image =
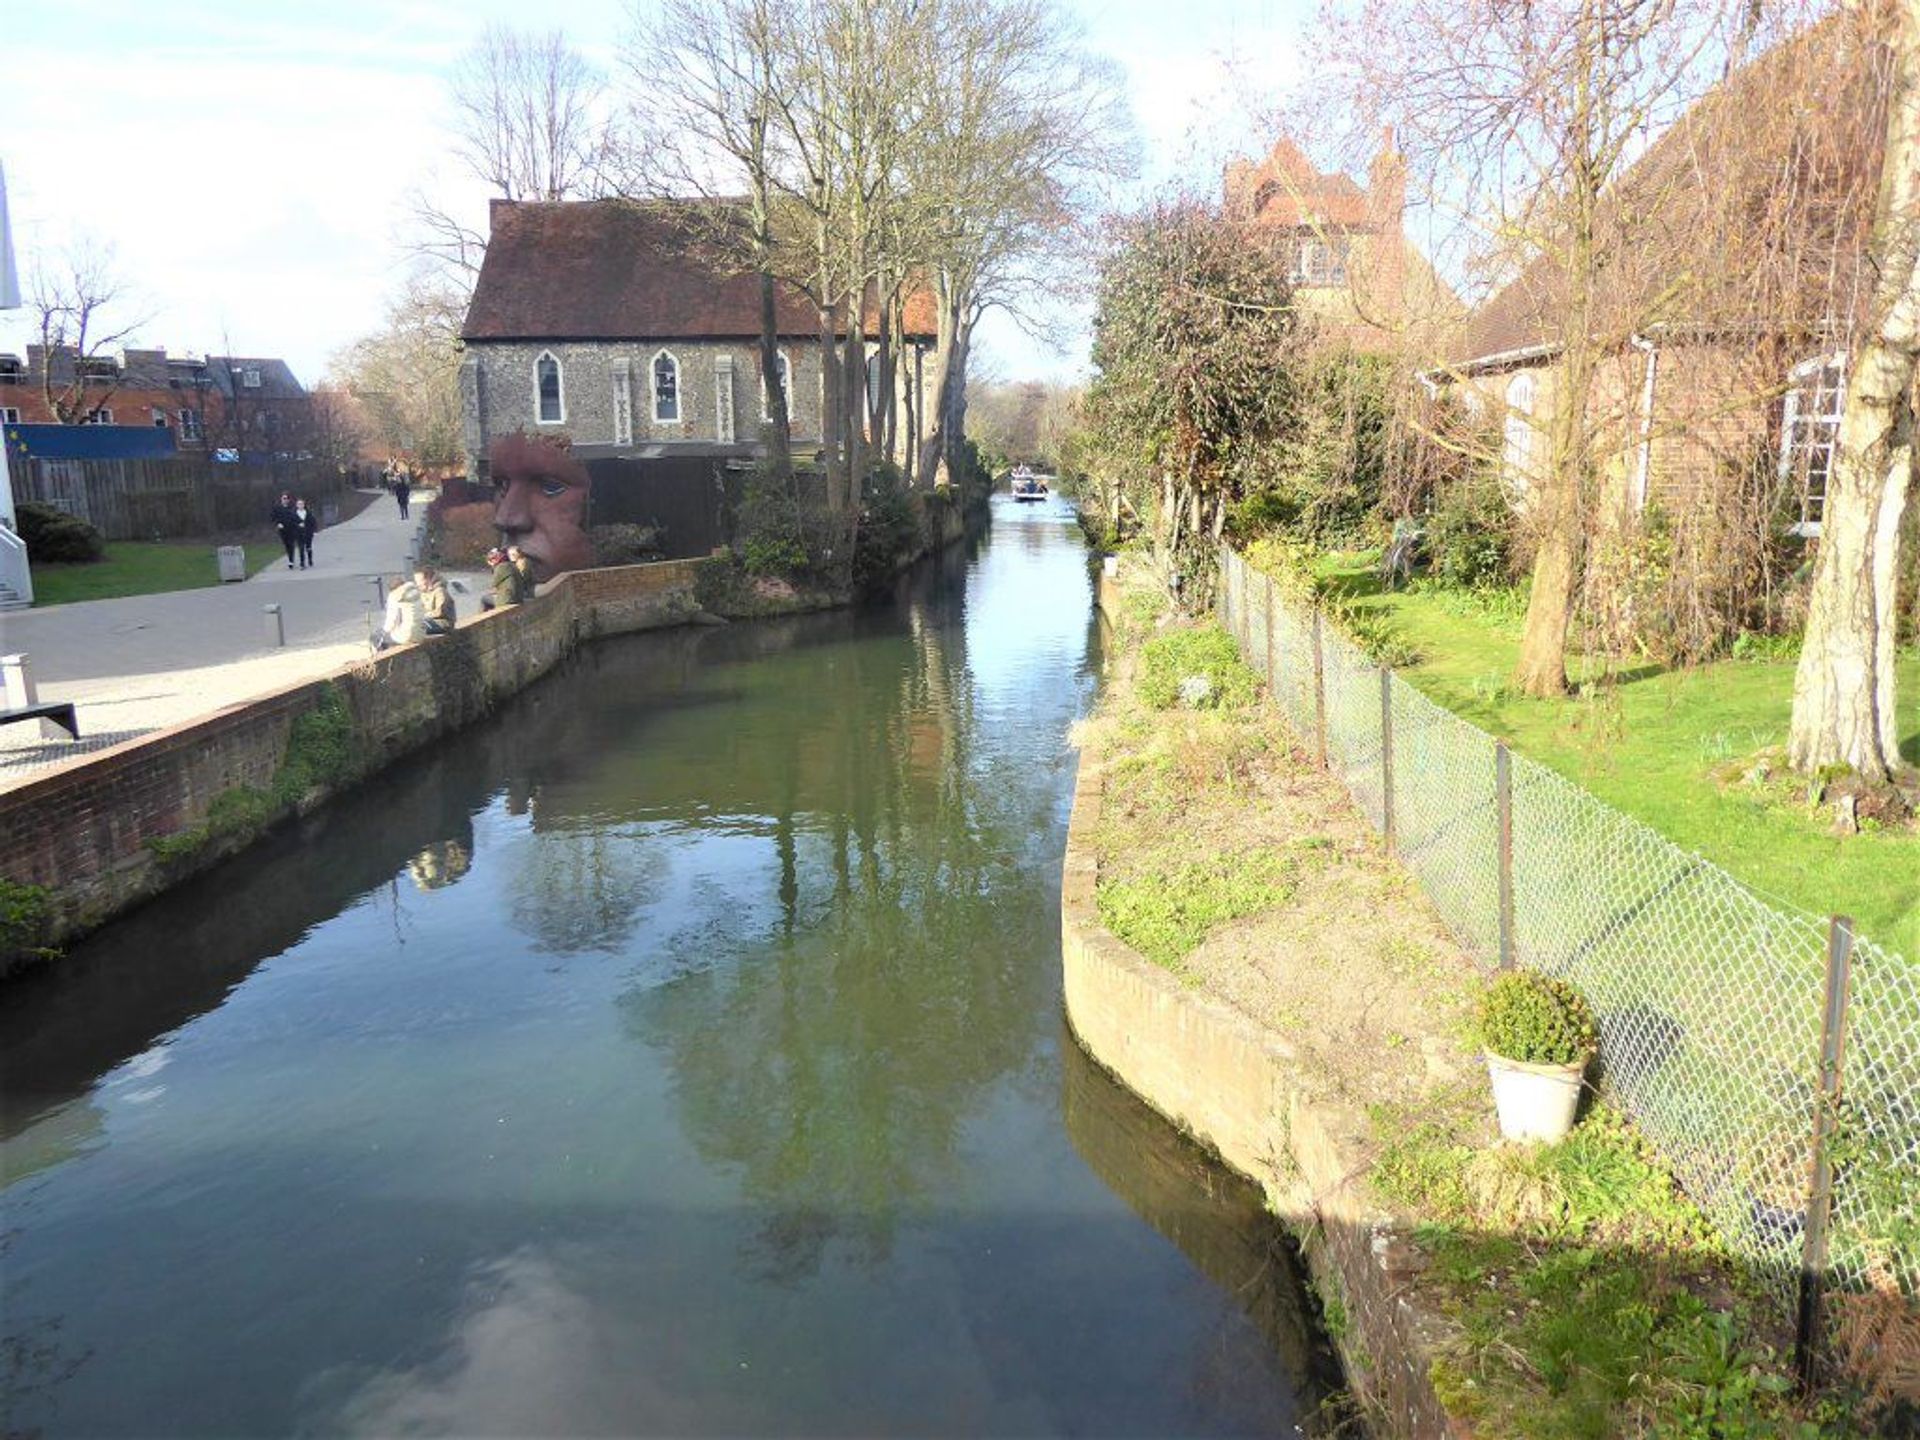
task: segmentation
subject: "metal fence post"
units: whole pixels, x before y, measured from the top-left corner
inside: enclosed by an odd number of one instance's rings
[[[1328,746],[1322,611],[1316,606],[1313,611],[1312,639],[1313,647],[1313,669],[1315,700],[1315,715],[1318,764],[1322,770],[1328,769]]]
[[[1510,752],[1504,739],[1495,741],[1495,779],[1498,832],[1498,965],[1503,971],[1512,968],[1514,961],[1513,911],[1513,827]]]
[[[1832,1198],[1832,1169],[1826,1153],[1841,1096],[1854,935],[1852,918],[1837,914],[1830,921],[1822,1028],[1820,1067],[1816,1086],[1795,1347],[1796,1367],[1802,1386],[1811,1390],[1817,1377],[1822,1292],[1827,1264],[1827,1241]]]
[[[1278,702],[1277,670],[1278,648],[1275,639],[1274,619],[1275,615],[1275,593],[1273,577],[1269,572],[1265,577],[1266,636],[1267,643],[1266,668],[1270,695]]]
[[[1382,744],[1383,832],[1388,852],[1394,851],[1396,844],[1396,831],[1394,813],[1394,756],[1392,710],[1392,671],[1383,665],[1379,670],[1381,709]]]

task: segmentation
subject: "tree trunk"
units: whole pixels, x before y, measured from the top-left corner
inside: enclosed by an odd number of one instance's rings
[[[855,295],[848,301],[848,319],[842,345],[842,408],[839,420],[844,432],[848,482],[847,494],[850,505],[857,509],[863,496],[867,458],[864,391],[865,383],[864,296]]]
[[[966,440],[967,390],[967,373],[970,360],[971,334],[975,320],[963,311],[958,318],[955,329],[953,352],[947,383],[943,388],[944,461],[949,479],[964,474],[964,448]]]
[[[839,444],[838,416],[840,391],[838,353],[834,307],[824,303],[818,310],[820,363],[821,369],[821,437],[826,467],[825,488],[829,510],[839,511],[844,508],[843,466]]]
[[[945,467],[948,396],[955,370],[955,357],[960,319],[960,298],[949,274],[943,273],[940,278],[939,293],[940,305],[937,324],[937,360],[931,397],[923,401],[925,412],[931,421],[921,446],[919,470],[922,483],[941,487],[951,482],[951,476]]]
[[[1870,248],[1878,270],[1869,335],[1853,365],[1823,517],[1805,635],[1796,673],[1788,747],[1790,764],[1803,772],[1844,764],[1871,781],[1887,781],[1900,766],[1895,705],[1895,650],[1898,620],[1897,565],[1902,516],[1912,484],[1915,433],[1912,394],[1920,351],[1920,273],[1916,273],[1916,251],[1920,249],[1920,13],[1910,4],[1898,7],[1883,172]]]

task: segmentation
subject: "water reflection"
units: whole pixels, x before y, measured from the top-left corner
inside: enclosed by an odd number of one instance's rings
[[[1087,584],[1077,539],[1061,514],[1009,515],[981,547],[913,577],[890,609],[602,643],[474,731],[104,935],[58,970],[0,993],[8,1354],[34,1358],[32,1382],[10,1387],[8,1426],[51,1434],[509,1433],[1267,1433],[1293,1416],[1303,1354],[1277,1315],[1246,1301],[1249,1274],[1228,1239],[1191,1239],[1261,1222],[1238,1210],[1167,1224],[1192,1176],[1159,1161],[1136,1119],[1094,1102],[1058,1027],[1057,883],[1073,764],[1063,736],[1095,684]]]

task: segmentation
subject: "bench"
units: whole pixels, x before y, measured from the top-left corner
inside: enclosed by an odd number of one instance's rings
[[[78,734],[75,704],[71,702],[49,702],[8,709],[0,709],[0,725],[17,722],[42,719],[49,720],[67,731],[71,737],[78,740]]]

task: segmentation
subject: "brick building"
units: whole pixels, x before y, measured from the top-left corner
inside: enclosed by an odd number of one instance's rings
[[[1235,160],[1226,167],[1223,185],[1225,215],[1277,243],[1287,264],[1298,306],[1315,320],[1324,336],[1363,351],[1408,351],[1420,358],[1437,358],[1438,335],[1459,321],[1465,308],[1405,234],[1406,166],[1388,131],[1371,165],[1364,188],[1346,174],[1320,172],[1292,141],[1282,136],[1262,161]]]
[[[1599,248],[1606,262],[1592,298],[1591,335],[1600,355],[1588,400],[1612,517],[1631,517],[1656,506],[1678,525],[1788,523],[1801,537],[1817,536],[1845,396],[1847,356],[1870,284],[1866,248],[1878,178],[1890,70],[1884,49],[1860,16],[1838,15],[1754,61],[1698,102],[1607,192],[1599,222]],[[1566,274],[1551,256],[1537,256],[1463,326],[1447,365],[1428,374],[1500,435],[1502,477],[1519,502],[1544,479],[1563,380]]]
[[[0,353],[0,424],[59,423],[45,395],[49,369],[56,398],[71,393],[82,423],[155,426],[172,430],[177,448],[186,452],[221,450],[268,456],[305,448],[312,421],[310,396],[283,360],[269,357],[171,356],[163,349],[128,348],[119,356],[80,357],[71,349],[28,345],[24,356]]]
[[[760,295],[758,275],[724,269],[672,208],[615,201],[519,202],[493,201],[489,244],[463,328],[466,356],[461,372],[464,438],[471,474],[484,480],[490,440],[515,431],[559,435],[601,454],[652,458],[701,453],[747,458],[758,450],[765,407],[759,361]],[[782,283],[776,294],[777,327],[796,451],[820,445],[823,396],[817,315],[803,294]],[[898,435],[915,443],[926,427],[923,398],[934,362],[935,327],[930,295],[909,302],[896,396]]]

